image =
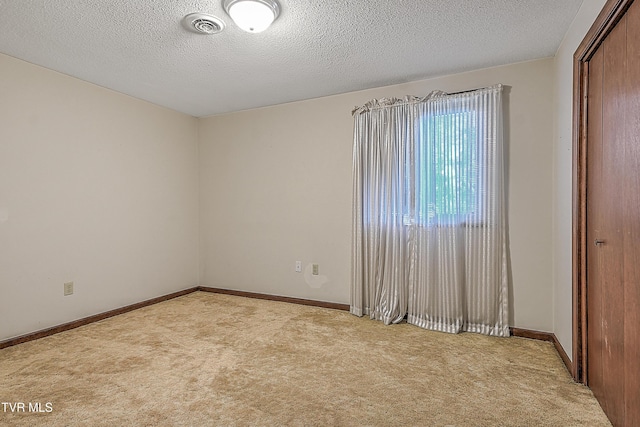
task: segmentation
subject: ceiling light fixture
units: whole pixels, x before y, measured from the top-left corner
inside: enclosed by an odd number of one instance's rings
[[[280,12],[280,6],[276,0],[224,0],[224,7],[226,11],[236,24],[242,29],[248,32],[254,33],[258,33],[267,29],[278,16]]]

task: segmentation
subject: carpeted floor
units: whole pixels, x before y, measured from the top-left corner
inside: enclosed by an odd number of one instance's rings
[[[0,401],[12,405],[0,404],[0,425],[47,426],[385,426],[610,426],[608,421],[589,389],[573,382],[551,343],[515,338],[495,338],[474,334],[452,335],[428,331],[406,324],[389,326],[340,311],[224,295],[197,292],[53,336],[0,350]],[[25,411],[11,412],[17,402],[25,403]],[[29,404],[41,403],[40,412],[29,412]]]

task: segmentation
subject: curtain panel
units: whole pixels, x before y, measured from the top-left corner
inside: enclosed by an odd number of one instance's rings
[[[453,95],[437,91],[423,98],[411,97],[374,100],[354,110],[353,181],[354,186],[352,266],[350,311],[357,316],[368,315],[387,324],[399,322],[406,318],[407,322],[424,328],[453,333],[467,331],[499,336],[508,336],[508,289],[502,107],[502,84],[487,88]]]

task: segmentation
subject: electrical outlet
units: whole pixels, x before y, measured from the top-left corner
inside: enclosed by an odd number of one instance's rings
[[[68,282],[64,283],[64,296],[68,296],[73,294],[74,290],[74,283],[72,282]]]
[[[302,272],[302,262],[300,261],[296,261],[295,267],[295,271],[299,273]]]
[[[317,264],[313,264],[313,268],[312,273],[314,275],[318,275],[319,273],[319,265]]]

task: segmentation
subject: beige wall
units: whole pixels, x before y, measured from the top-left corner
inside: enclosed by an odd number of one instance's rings
[[[373,98],[427,93],[435,89],[455,91],[501,83],[507,86],[510,240],[512,268],[512,324],[517,327],[560,332],[554,323],[553,296],[557,324],[563,289],[557,282],[562,273],[557,267],[552,278],[552,241],[557,251],[565,242],[552,235],[552,194],[556,232],[563,210],[558,208],[558,171],[563,169],[558,135],[552,147],[552,109],[554,73],[561,75],[558,60],[546,59],[197,120],[0,54],[0,230],[0,340],[44,328],[198,284],[198,262],[202,285],[337,302],[349,303],[351,215],[352,108]],[[62,290],[65,281],[75,281],[75,295],[64,298]],[[312,262],[320,265],[320,276],[309,274]],[[303,261],[304,273],[294,273],[295,260]],[[200,257],[195,243],[200,238]]]
[[[349,303],[351,224],[352,107],[377,97],[427,94],[432,90],[458,91],[500,83],[508,86],[507,135],[509,171],[509,210],[513,309],[511,322],[514,326],[544,331],[553,331],[551,259],[552,131],[553,59],[544,59],[415,82],[201,119],[199,123],[200,153],[201,283],[209,286],[344,303]],[[319,263],[320,277],[314,277],[308,273],[312,263]],[[305,273],[294,273],[295,260],[303,261]]]
[[[554,119],[553,176],[553,272],[554,294],[554,332],[568,355],[572,358],[572,189],[572,126],[573,54],[607,0],[584,0],[556,55],[554,63],[554,79],[555,83],[554,100],[555,112]]]
[[[16,336],[193,286],[197,283],[198,184],[197,169],[197,120],[4,55],[0,55],[0,225],[0,340]],[[63,297],[63,282],[75,281],[75,295]]]

